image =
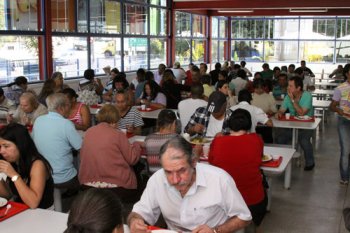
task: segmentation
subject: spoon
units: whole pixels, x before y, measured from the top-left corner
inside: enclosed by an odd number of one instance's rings
[[[6,209],[3,215],[0,216],[0,218],[5,217],[7,214],[9,210],[9,208],[10,210],[12,206],[10,205],[12,204],[7,204]]]

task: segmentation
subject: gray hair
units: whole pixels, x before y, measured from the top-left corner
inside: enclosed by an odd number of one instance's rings
[[[170,158],[171,160],[175,160],[182,159],[185,157],[187,161],[191,166],[193,161],[193,160],[195,157],[195,156],[192,152],[192,145],[181,136],[179,135],[176,136],[168,140],[161,148],[159,153],[160,155],[160,161],[162,161],[162,158],[165,152],[168,148],[171,148],[176,149],[182,152],[182,155],[175,155]]]
[[[56,93],[49,95],[46,100],[47,105],[49,113],[50,112],[57,112],[58,109],[62,107],[66,107],[68,103],[68,99],[66,95],[62,93]]]

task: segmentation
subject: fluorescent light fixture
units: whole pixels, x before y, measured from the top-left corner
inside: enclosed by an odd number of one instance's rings
[[[289,9],[289,12],[294,13],[311,13],[324,12],[328,12],[328,9],[327,8],[321,9],[314,9],[310,8],[312,9],[302,8],[298,8],[294,9]]]
[[[235,9],[233,10],[220,10],[217,12],[222,13],[252,13],[255,11],[252,9]]]

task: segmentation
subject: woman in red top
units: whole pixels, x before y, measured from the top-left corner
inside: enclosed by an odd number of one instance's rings
[[[254,224],[257,226],[256,230],[258,233],[260,223],[261,223],[266,212],[267,201],[267,197],[264,190],[262,176],[260,169],[261,159],[263,152],[263,140],[255,133],[248,133],[251,126],[251,117],[249,111],[242,109],[237,109],[231,114],[229,121],[229,126],[231,130],[229,136],[216,137],[211,144],[209,155],[209,160],[210,164],[220,167],[229,173],[233,178],[236,183],[238,189],[241,193],[252,214]]]

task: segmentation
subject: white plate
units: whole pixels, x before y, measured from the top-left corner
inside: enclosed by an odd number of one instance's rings
[[[0,197],[0,207],[2,207],[6,205],[7,203],[7,199],[3,198]]]
[[[272,156],[270,155],[264,154],[262,158],[262,162],[266,162],[272,160]]]
[[[155,233],[178,233],[176,231],[163,229],[158,229],[160,230],[153,230],[150,232]]]

